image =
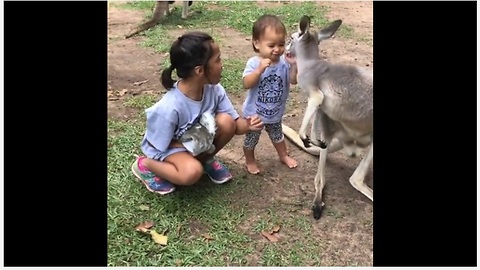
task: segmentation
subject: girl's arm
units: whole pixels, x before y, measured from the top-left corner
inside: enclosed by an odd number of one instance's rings
[[[258,116],[251,116],[253,117],[245,118],[241,117],[237,118],[236,123],[236,130],[235,134],[237,135],[241,135],[245,134],[249,131],[257,131],[262,129],[263,128],[263,124],[261,120]]]
[[[152,108],[147,110],[146,137],[147,141],[155,148],[160,151],[163,152],[172,146],[173,141],[172,140],[176,128],[176,124],[170,119],[178,119],[178,116],[174,110],[169,110],[168,112],[164,110],[156,111]]]
[[[227,113],[235,120],[236,126],[236,130],[235,134],[238,135],[244,134],[251,130],[253,131],[257,130],[261,130],[263,128],[263,124],[261,120],[258,116],[253,116],[246,119],[239,116],[239,115],[234,108],[230,100],[227,95],[225,90],[221,84],[216,84],[215,89],[218,93],[218,101],[217,109],[216,113]]]

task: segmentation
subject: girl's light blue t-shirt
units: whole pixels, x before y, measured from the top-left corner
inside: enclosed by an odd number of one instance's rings
[[[263,123],[268,124],[277,123],[281,122],[285,109],[290,87],[289,72],[290,65],[286,61],[283,54],[280,58],[279,62],[272,66],[267,67],[263,74],[261,76],[257,84],[248,90],[246,99],[243,104],[243,113],[244,117],[251,116],[257,114],[262,119]],[[244,77],[256,69],[260,65],[261,58],[256,56],[249,59],[244,70],[242,79]]]
[[[221,84],[212,85],[208,84],[204,86],[203,97],[201,101],[196,101],[189,98],[182,93],[177,87],[178,81],[156,104],[145,110],[147,119],[146,126],[146,131],[142,141],[141,147],[144,154],[148,157],[152,158],[167,151],[172,139],[178,140],[189,128],[197,122],[202,114],[208,111],[216,113],[228,113],[235,121],[239,116]]]

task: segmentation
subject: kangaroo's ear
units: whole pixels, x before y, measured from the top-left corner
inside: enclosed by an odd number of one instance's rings
[[[318,33],[318,40],[319,42],[323,40],[327,39],[333,36],[333,35],[338,29],[342,23],[342,20],[336,20],[327,26],[321,29]]]
[[[305,16],[302,16],[300,21],[299,24],[299,36],[303,36],[302,35],[309,31],[310,25],[310,21],[311,21],[309,16],[303,15]]]

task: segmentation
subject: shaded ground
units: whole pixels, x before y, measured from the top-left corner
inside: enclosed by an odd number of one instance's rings
[[[318,239],[318,244],[322,249],[322,264],[371,266],[373,262],[373,206],[369,200],[350,186],[348,179],[358,164],[360,159],[349,159],[342,153],[334,153],[327,161],[327,182],[324,192],[324,200],[328,208],[320,222],[315,222],[312,217],[309,231],[289,231],[288,226],[281,232],[284,240],[294,244],[296,239],[308,237]],[[243,176],[242,181],[261,181],[261,186],[254,195],[250,192],[233,194],[232,201],[238,204],[247,204],[259,211],[273,208],[277,215],[289,219],[299,215],[311,216],[309,208],[314,195],[313,178],[316,172],[317,159],[298,149],[287,141],[291,155],[299,162],[299,168],[291,170],[279,164],[267,135],[263,134],[257,149],[256,155],[261,167],[265,172],[259,176],[247,175],[243,168],[242,137],[236,136],[218,155],[229,164],[233,174]],[[122,36],[144,19],[144,13],[140,11],[120,9],[116,7],[110,7],[108,17],[108,93],[109,97],[108,114],[110,118],[121,119],[130,119],[136,116],[138,110],[123,106],[126,98],[136,95],[152,95],[160,96],[164,90],[159,81],[161,67],[166,55],[155,53],[153,49],[142,47],[138,44],[144,37],[138,36],[125,40]],[[366,65],[373,65],[373,6],[372,2],[320,2],[330,8],[328,19],[340,18],[355,31],[348,37],[339,37],[323,42],[321,46],[321,54],[330,61]],[[222,59],[234,58],[244,61],[253,54],[248,36],[228,28],[219,30],[222,34]],[[305,97],[299,95],[294,87],[284,123],[298,130],[302,118],[305,105]],[[259,240],[256,251],[248,260],[250,265],[255,265],[267,242],[260,235],[251,233],[251,225],[258,221],[256,216],[249,216],[241,225],[247,235]],[[232,95],[231,99],[239,111],[244,96]],[[169,30],[169,36],[177,36],[183,33],[184,29]],[[373,168],[367,176],[369,186],[373,187]],[[193,221],[191,230],[202,230]],[[258,4],[280,5],[278,3],[263,3]]]

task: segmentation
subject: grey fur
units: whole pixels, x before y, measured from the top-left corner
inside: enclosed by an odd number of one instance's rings
[[[323,208],[322,193],[325,182],[324,171],[327,153],[336,151],[344,148],[348,150],[348,156],[355,156],[357,148],[371,147],[350,178],[350,183],[359,191],[373,201],[373,191],[364,184],[364,178],[373,156],[373,70],[359,67],[341,64],[333,64],[320,58],[318,45],[321,41],[332,37],[341,24],[341,20],[334,21],[326,27],[317,31],[309,31],[309,18],[305,16],[301,19],[299,32],[293,34],[290,42],[287,47],[288,53],[296,58],[298,69],[298,86],[309,98],[305,116],[298,134],[293,134],[290,129],[286,128],[285,135],[300,147],[308,152],[308,148],[312,147],[306,133],[306,125],[312,120],[311,138],[313,143],[320,146],[319,150],[319,163],[315,181],[314,218],[319,219]]]
[[[180,140],[189,151],[195,156],[199,154],[204,152],[209,153],[213,153],[216,149],[213,143],[215,136],[216,131],[215,118],[212,112],[205,112],[200,118],[198,122],[193,125],[181,136]]]

